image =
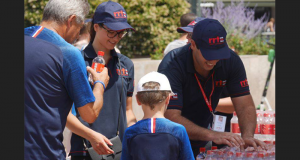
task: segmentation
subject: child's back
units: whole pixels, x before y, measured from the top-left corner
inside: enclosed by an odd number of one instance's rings
[[[149,119],[145,119],[138,122],[134,125],[126,129],[124,138],[123,143],[123,152],[128,152],[126,157],[122,155],[122,160],[192,160],[194,159],[187,133],[185,129],[181,124],[175,123],[167,119],[163,118],[153,118]]]
[[[138,84],[136,99],[138,104],[142,106],[144,113],[144,118],[134,125],[126,129],[123,139],[122,152],[122,160],[194,160],[194,157],[186,130],[181,124],[176,123],[164,118],[164,113],[168,104],[170,99],[170,95],[173,95],[169,82],[166,76],[157,72],[151,72],[141,78]]]

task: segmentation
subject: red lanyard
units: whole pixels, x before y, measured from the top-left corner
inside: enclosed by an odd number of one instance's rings
[[[213,79],[214,71],[212,74],[212,89],[209,99],[210,97],[209,102],[204,91],[201,85],[200,81],[199,81],[197,76],[196,73],[194,74],[198,83],[199,86],[203,95],[205,101],[211,113],[214,115],[213,112],[211,105],[211,97],[213,93],[214,89],[214,83]]]

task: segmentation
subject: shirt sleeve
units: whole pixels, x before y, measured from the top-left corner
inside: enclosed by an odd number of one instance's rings
[[[172,91],[175,95],[171,96],[169,104],[167,108],[168,109],[175,109],[182,110],[183,104],[182,85],[183,84],[182,75],[180,72],[180,69],[172,65],[169,65],[161,64],[165,62],[163,61],[162,61],[158,68],[158,72],[164,74],[168,79],[170,83]]]
[[[126,144],[128,144],[127,141],[128,141],[127,134],[127,128],[126,130],[123,137],[122,145],[122,149],[121,160],[132,160],[132,157],[130,155],[128,150],[129,146]]]
[[[75,107],[81,107],[87,104],[95,101],[95,98],[92,91],[87,78],[87,72],[84,60],[80,52],[77,48],[74,47],[74,49],[65,49],[66,54],[64,54],[63,67],[64,82],[67,90],[70,97],[74,102]]]
[[[128,77],[129,79],[127,89],[127,97],[132,97],[134,90],[134,65],[133,63],[129,58],[126,63],[127,63],[128,71]]]
[[[180,160],[195,160],[194,157],[193,153],[189,139],[187,132],[184,126],[180,126],[182,127],[180,129],[182,133],[180,138],[182,143],[181,147]]]
[[[228,81],[226,87],[230,96],[231,97],[237,97],[246,95],[250,94],[250,92],[245,69],[242,61],[239,56],[234,53],[230,56],[234,56],[231,61],[229,71],[230,69]]]

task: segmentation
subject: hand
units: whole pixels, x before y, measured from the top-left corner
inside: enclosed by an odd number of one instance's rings
[[[249,136],[244,136],[242,137],[245,143],[245,148],[247,148],[249,146],[255,147],[253,148],[257,151],[258,150],[258,146],[259,146],[263,149],[266,150],[267,146],[265,143],[259,140]],[[244,147],[242,147],[241,150],[244,151]]]
[[[90,134],[89,139],[88,139],[90,142],[93,148],[99,155],[112,154],[115,152],[107,146],[109,145],[113,145],[110,141],[110,140],[106,138],[106,137],[99,133],[94,131],[93,130]]]
[[[88,65],[87,67],[87,71],[92,75],[93,79],[94,82],[98,80],[102,81],[103,82],[104,82],[106,88],[109,81],[110,78],[108,74],[108,69],[105,67],[104,67],[102,72],[98,73],[90,67]]]
[[[235,147],[240,148],[240,147],[245,145],[245,143],[243,139],[238,135],[233,133],[227,132],[213,132],[213,136],[212,134],[213,139],[212,141],[217,144],[225,144],[231,147]]]

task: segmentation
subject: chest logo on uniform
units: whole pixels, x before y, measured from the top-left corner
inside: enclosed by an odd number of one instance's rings
[[[240,81],[241,87],[245,87],[249,86],[248,83],[247,79]]]
[[[178,98],[177,93],[174,93],[173,97],[172,95],[170,99],[173,100],[178,100]]]
[[[223,81],[221,80],[217,81],[215,81],[215,86],[218,87],[224,87],[226,84],[226,80]]]
[[[117,74],[120,75],[122,74],[122,76],[128,76],[128,70],[126,68],[122,68],[120,72],[120,69],[116,69]]]

